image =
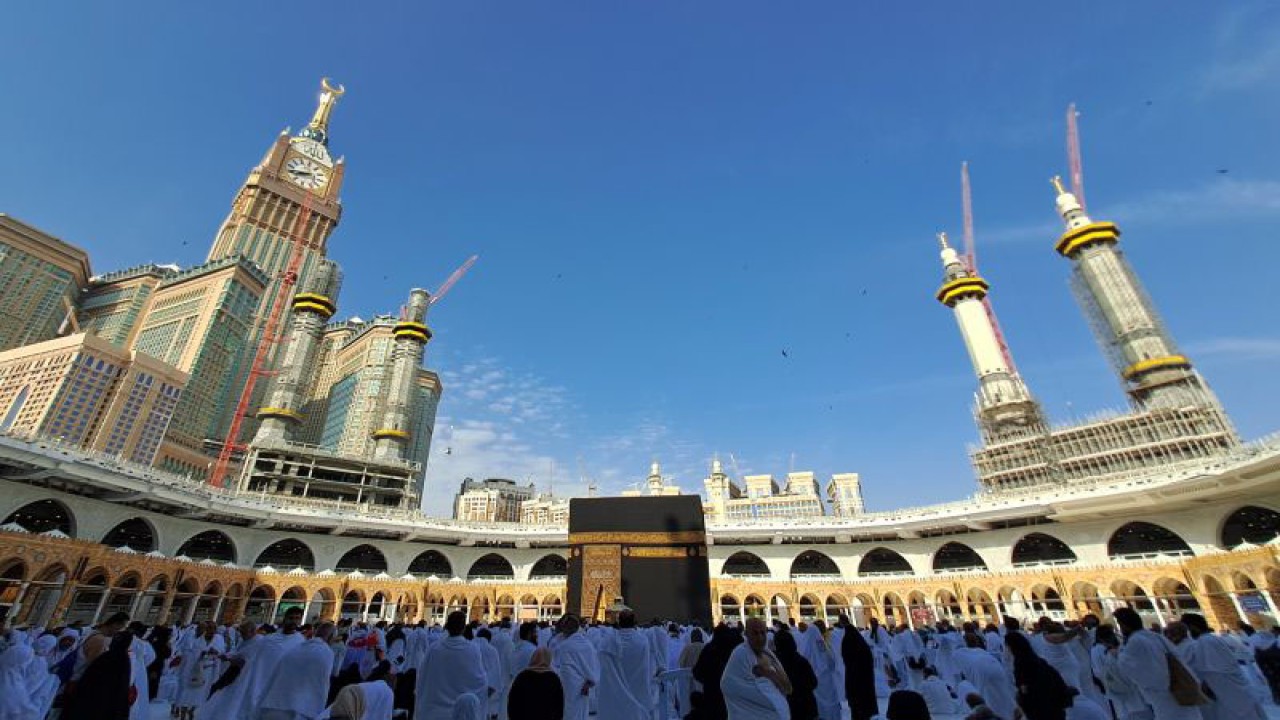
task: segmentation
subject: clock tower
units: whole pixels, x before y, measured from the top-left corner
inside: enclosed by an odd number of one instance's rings
[[[328,148],[330,115],[345,89],[324,78],[318,106],[312,119],[302,131],[291,137],[287,129],[280,134],[258,165],[254,167],[237,193],[230,212],[218,231],[207,260],[212,261],[240,255],[256,263],[271,280],[262,299],[260,317],[271,307],[281,287],[281,276],[287,267],[296,241],[305,244],[297,286],[302,286],[318,263],[326,254],[326,243],[341,217],[340,191],[345,168],[343,159],[333,160]],[[305,201],[312,211],[305,227],[298,227],[298,215]],[[250,347],[256,347],[260,329],[252,339]]]

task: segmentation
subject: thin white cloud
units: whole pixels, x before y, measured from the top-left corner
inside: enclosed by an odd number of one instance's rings
[[[1273,4],[1252,4],[1238,7],[1224,16],[1214,32],[1214,56],[1204,69],[1200,77],[1200,92],[1205,96],[1217,93],[1247,90],[1274,83],[1280,76],[1280,19]]]
[[[1152,225],[1211,221],[1215,220],[1270,217],[1280,215],[1280,180],[1242,180],[1225,176],[1220,176],[1196,187],[1185,189],[1155,191],[1130,199],[1112,203],[1091,204],[1091,211],[1096,218],[1131,224]],[[1062,233],[1063,226],[1060,221],[1050,219],[977,229],[978,247],[997,244],[1050,242]]]
[[[1203,340],[1189,344],[1186,349],[1188,353],[1193,359],[1202,358],[1210,358],[1222,360],[1251,362],[1280,360],[1280,337],[1222,337]]]

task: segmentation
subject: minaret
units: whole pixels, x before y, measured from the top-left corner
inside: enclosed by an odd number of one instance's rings
[[[990,318],[982,304],[990,285],[970,270],[957,251],[948,245],[945,233],[940,233],[941,257],[946,277],[936,296],[941,303],[953,309],[979,383],[976,399],[979,426],[985,440],[989,442],[1025,435],[1029,432],[1043,432],[1045,428],[1043,413],[1021,378],[1006,360]]]
[[[425,323],[425,316],[430,303],[430,295],[425,289],[413,289],[400,321],[393,328],[394,343],[390,358],[391,367],[385,404],[380,425],[372,434],[375,441],[374,461],[406,461],[411,437],[412,411],[417,391],[417,374],[423,357],[424,347],[432,336]]]
[[[1056,207],[1067,228],[1055,246],[1057,252],[1074,263],[1074,286],[1095,331],[1111,358],[1134,403],[1140,408],[1202,406],[1218,404],[1188,359],[1179,352],[1137,277],[1117,246],[1120,230],[1115,223],[1093,221],[1073,194],[1064,188],[1060,177],[1051,180],[1057,194]]]
[[[651,470],[647,480],[647,484],[648,494],[653,495],[662,495],[663,480],[659,464],[656,459],[651,463]]]
[[[291,326],[286,337],[284,354],[277,374],[257,415],[262,420],[254,439],[256,445],[272,440],[281,441],[292,440],[297,427],[304,418],[300,411],[304,401],[303,393],[315,367],[315,354],[326,322],[336,311],[335,299],[340,283],[340,274],[335,263],[329,260],[322,260],[306,283],[303,292],[296,293],[292,302]]]

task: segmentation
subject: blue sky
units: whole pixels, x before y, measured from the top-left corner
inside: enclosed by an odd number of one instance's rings
[[[711,454],[734,455],[741,472],[860,472],[869,507],[886,508],[962,497],[976,488],[964,449],[977,437],[968,410],[974,382],[953,318],[931,298],[940,276],[933,233],[960,228],[958,164],[971,161],[981,265],[1020,369],[1055,420],[1082,417],[1125,401],[1067,288],[1069,265],[1051,251],[1058,229],[1047,177],[1064,171],[1063,116],[1068,101],[1080,104],[1088,201],[1094,217],[1121,222],[1124,246],[1180,343],[1198,363],[1248,438],[1278,430],[1280,340],[1273,291],[1278,263],[1280,9],[1269,3],[886,3],[648,2],[305,3],[8,4],[2,12],[9,32],[0,48],[0,209],[88,249],[99,272],[145,261],[201,262],[240,182],[280,130],[308,120],[322,74],[349,88],[333,119],[331,150],[348,158],[343,220],[329,247],[346,272],[340,313],[366,315],[398,307],[410,286],[434,287],[472,252],[482,260],[433,312],[428,361],[446,381],[426,507],[442,513],[463,475],[526,478],[564,493],[581,492],[583,473],[612,493],[642,478],[654,456],[678,485],[699,490]]]

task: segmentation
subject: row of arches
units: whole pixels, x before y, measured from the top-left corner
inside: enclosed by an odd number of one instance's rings
[[[3,525],[11,524],[33,533],[57,532],[75,538],[74,519],[64,504],[52,499],[33,502],[18,509],[5,518]],[[227,534],[219,530],[206,530],[191,536],[179,546],[176,555],[198,561],[207,560],[222,564],[239,562],[235,544]],[[285,538],[272,544],[259,553],[252,563],[253,567],[298,568],[311,572],[317,571],[315,556],[308,544],[293,538]],[[113,548],[125,548],[143,554],[158,551],[156,532],[151,523],[143,518],[130,518],[111,528],[99,542]],[[382,551],[370,544],[361,544],[347,551],[332,568],[339,573],[359,572],[376,574],[388,571],[388,563]],[[489,553],[470,564],[464,577],[468,579],[514,579],[514,566],[498,553]],[[427,550],[415,557],[407,569],[410,574],[446,578],[456,576],[452,563],[439,551]],[[549,554],[537,560],[530,572],[530,579],[561,578],[567,576],[567,561],[559,554]]]
[[[834,620],[843,613],[860,627],[866,627],[872,617],[895,624],[915,626],[946,619],[956,623],[972,620],[983,623],[997,623],[1005,616],[1030,619],[1046,616],[1059,620],[1091,613],[1104,617],[1119,607],[1131,607],[1150,619],[1163,625],[1184,613],[1203,610],[1196,594],[1179,578],[1160,578],[1148,589],[1131,580],[1119,579],[1104,587],[1085,581],[1077,582],[1064,591],[1043,582],[1027,589],[1005,586],[993,593],[983,588],[970,588],[960,595],[947,588],[934,591],[885,592],[877,598],[871,592],[851,594],[838,592],[823,594],[809,592],[793,598],[780,593],[768,594],[750,592],[742,596],[732,593],[721,594],[718,599],[718,619],[760,617],[769,620]],[[1263,594],[1248,576],[1233,577],[1230,590],[1209,577],[1202,594],[1212,603],[1226,603],[1228,612],[1218,616],[1245,615],[1237,600],[1241,596]],[[1280,581],[1280,569],[1274,578],[1268,577],[1267,582]]]
[[[1163,526],[1145,522],[1131,522],[1112,533],[1107,546],[1108,555],[1112,560],[1146,558],[1164,555],[1193,556],[1191,548],[1183,539]],[[1048,533],[1034,532],[1020,538],[1011,548],[1010,562],[1016,568],[1050,565],[1068,565],[1077,562],[1077,555],[1066,543]],[[934,573],[977,571],[989,571],[987,563],[974,549],[963,543],[952,541],[943,545],[933,554],[931,568]],[[887,547],[877,547],[864,554],[859,563],[856,575],[864,577],[912,575],[916,572],[903,555]],[[808,549],[791,562],[790,577],[796,579],[818,576],[839,576],[840,572],[834,561],[824,553]],[[721,575],[744,578],[769,577],[771,573],[765,561],[753,552],[739,551],[727,558],[721,568]],[[1275,514],[1276,527],[1280,531],[1280,514]]]
[[[1129,522],[1112,533],[1106,545],[1110,559],[1139,559],[1163,555],[1190,556],[1193,552],[1183,537],[1163,526],[1147,522]],[[1227,516],[1221,527],[1220,540],[1225,547],[1268,542],[1280,535],[1280,512],[1251,504],[1237,509]],[[75,518],[69,508],[58,500],[46,499],[26,504],[8,515],[2,525],[11,524],[34,533],[55,532],[76,538]],[[1033,532],[1020,538],[1011,548],[1010,563],[1016,568],[1044,565],[1065,565],[1077,562],[1076,554],[1067,544],[1046,532]],[[177,556],[223,563],[239,563],[235,543],[224,531],[207,530],[191,536],[178,547]],[[314,552],[301,540],[286,538],[272,544],[255,557],[252,566],[317,571]],[[99,541],[112,548],[127,548],[143,554],[158,551],[157,533],[150,522],[138,516],[116,524]],[[988,571],[988,563],[969,546],[953,540],[933,552],[932,572]],[[856,574],[867,577],[915,574],[911,565],[901,554],[887,547],[878,547],[862,556]],[[384,573],[389,569],[384,553],[370,543],[351,548],[332,568],[338,572]],[[832,558],[818,551],[804,551],[792,561],[790,575],[794,578],[840,575]],[[771,574],[762,558],[748,550],[732,554],[723,564],[720,574],[733,577],[766,577]],[[495,552],[477,559],[466,571],[465,579],[514,579],[514,570],[509,561]],[[415,557],[408,568],[411,574],[448,578],[458,576],[450,561],[439,551],[428,550]],[[531,570],[531,579],[559,578],[567,575],[567,563],[561,555],[550,554],[540,559]]]

